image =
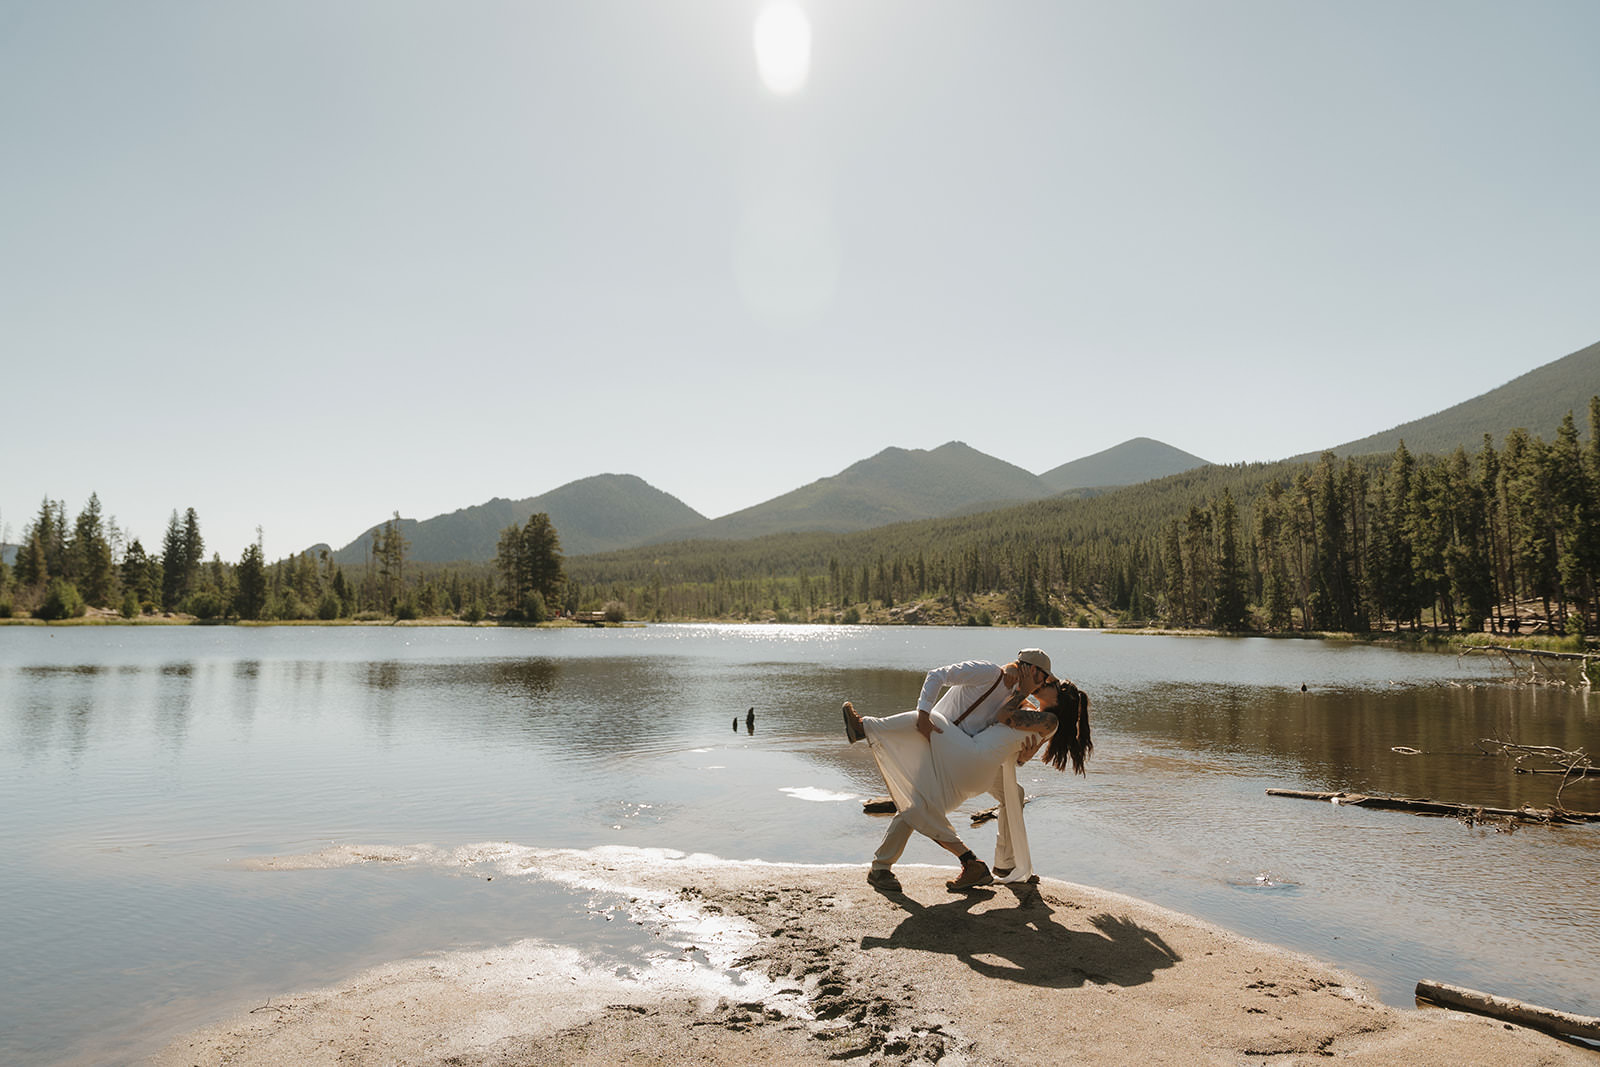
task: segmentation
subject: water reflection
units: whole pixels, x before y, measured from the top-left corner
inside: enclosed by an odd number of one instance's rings
[[[1532,695],[1511,687],[1448,687],[1308,692],[1236,688],[1213,690],[1177,684],[1146,689],[1116,705],[1116,725],[1139,735],[1167,740],[1213,756],[1223,765],[1271,766],[1313,790],[1389,793],[1496,807],[1550,806],[1556,785],[1538,776],[1516,775],[1510,760],[1486,756],[1477,743],[1484,738],[1573,749],[1583,747],[1594,734],[1595,720],[1582,696]]]

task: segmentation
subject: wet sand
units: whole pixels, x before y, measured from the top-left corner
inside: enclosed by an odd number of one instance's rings
[[[1099,1064],[1297,1062],[1333,1057],[1356,1064],[1600,1064],[1600,1054],[1545,1035],[1464,1013],[1386,1007],[1362,981],[1324,964],[1128,897],[1060,881],[953,894],[943,887],[949,868],[901,867],[903,894],[879,894],[864,883],[864,868],[786,866],[637,850],[516,851],[496,857],[505,871],[564,881],[579,891],[615,890],[661,946],[647,968],[598,965],[580,947],[527,939],[496,948],[393,963],[331,988],[278,996],[238,1018],[176,1040],[150,1062],[160,1067],[229,1064],[598,1064],[700,1061],[709,1065],[855,1062],[866,1064],[1041,1064],[1072,1060]]]

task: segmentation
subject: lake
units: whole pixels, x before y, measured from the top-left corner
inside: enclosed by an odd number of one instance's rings
[[[1585,750],[1600,740],[1596,698],[1566,690],[1508,686],[1503,662],[1318,641],[1134,636],[1069,630],[664,625],[632,628],[551,630],[450,627],[0,627],[0,923],[0,1063],[136,1060],[177,1034],[291,990],[330,984],[376,962],[529,936],[586,944],[629,937],[629,923],[597,924],[594,907],[547,884],[499,878],[479,863],[485,842],[524,848],[666,848],[748,860],[866,865],[886,823],[861,811],[861,799],[884,792],[866,745],[845,745],[837,708],[848,697],[866,715],[911,708],[927,668],[966,658],[1009,660],[1021,646],[1039,646],[1091,696],[1096,751],[1086,779],[1025,766],[1030,841],[1039,873],[1144,898],[1325,959],[1370,979],[1387,1002],[1409,1006],[1415,981],[1428,977],[1586,1014],[1600,1014],[1592,946],[1600,940],[1600,826],[1502,828],[1267,796],[1266,788],[1370,791],[1496,806],[1549,805],[1557,780],[1513,773],[1508,760],[1483,754],[1480,738]],[[1568,807],[1600,810],[1600,779],[1568,786]],[[331,854],[371,860],[272,868],[271,857]],[[951,819],[981,857],[993,850],[993,825],[972,829]],[[904,862],[950,864],[939,848],[916,838]]]

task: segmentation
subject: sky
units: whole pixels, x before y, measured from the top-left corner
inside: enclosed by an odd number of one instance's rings
[[[339,547],[394,513],[419,520],[498,497],[527,498],[597,473],[633,473],[711,518],[768,500],[892,446],[927,450],[954,439],[1036,473],[1145,435],[1219,463],[1275,460],[1355,439],[1445,409],[1600,339],[1600,2],[1445,0],[1041,0],[739,0],[533,2],[0,0],[0,530],[14,542],[47,497],[75,516],[91,496],[146,548],[159,546],[170,512],[196,509],[208,550],[232,561],[260,535],[269,560],[327,541]]]

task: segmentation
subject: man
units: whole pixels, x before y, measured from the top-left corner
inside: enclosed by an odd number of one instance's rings
[[[992,725],[1003,706],[1015,707],[1050,679],[1050,659],[1041,649],[1022,649],[1015,660],[1003,667],[988,661],[965,661],[934,669],[927,674],[917,703],[915,728],[925,739],[941,729],[929,716],[934,711],[971,736]],[[1000,803],[998,829],[993,872],[969,850],[961,855],[962,873],[946,886],[954,892],[994,883],[995,879],[1023,881],[1033,876],[1021,812],[1022,798],[1015,774],[1016,763],[1007,762],[998,768],[990,791]],[[869,885],[889,891],[901,890],[891,866],[900,858],[914,830],[899,813],[892,819],[874,858],[868,877]],[[1027,762],[1037,744],[1024,749],[1017,762]]]

